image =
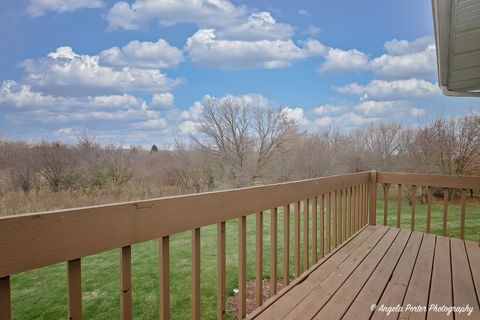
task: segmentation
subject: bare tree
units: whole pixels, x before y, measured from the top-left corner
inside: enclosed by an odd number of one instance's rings
[[[39,185],[38,168],[35,150],[31,149],[27,144],[18,142],[10,144],[9,161],[11,182],[14,189],[21,189],[26,195],[31,190],[35,188],[38,192]]]
[[[455,164],[455,173],[458,174],[469,175],[476,171],[480,168],[480,114],[475,114],[473,113],[460,119],[456,122],[457,128],[456,133],[455,156],[454,160]]]
[[[69,187],[74,183],[75,178],[71,175],[72,173],[71,169],[74,165],[74,159],[67,145],[57,142],[50,143],[46,142],[42,142],[39,147],[40,169],[40,174],[47,182],[52,192],[56,192],[60,191],[62,185]]]
[[[125,150],[120,147],[110,146],[107,151],[106,149],[107,155],[105,163],[106,168],[109,177],[114,184],[118,186],[122,186],[126,184],[132,178],[134,174],[133,161],[133,156],[135,156],[138,151],[133,149]]]
[[[477,170],[480,166],[480,114],[473,113],[458,119],[446,120],[442,119],[438,119],[418,132],[415,140],[415,144],[420,147],[422,154],[429,154],[428,161],[432,163],[434,167],[430,171],[446,174],[468,175]]]
[[[295,123],[287,118],[286,114],[279,107],[278,109],[258,107],[254,107],[253,112],[253,136],[256,153],[256,163],[252,179],[255,181],[259,178],[265,177],[267,168],[271,162],[273,157],[279,153],[287,151],[288,147],[288,141],[291,136],[295,135],[296,129]]]
[[[77,141],[77,146],[82,149],[86,149],[89,150],[94,149],[98,149],[99,147],[99,143],[98,145],[97,140],[95,132],[87,129],[84,130],[76,133],[75,132],[75,136]]]
[[[207,98],[202,101],[203,111],[202,119],[196,129],[196,133],[192,135],[192,139],[198,148],[217,159],[221,167],[226,173],[234,188],[248,185],[258,178],[264,176],[264,171],[274,155],[278,151],[283,147],[289,131],[295,127],[294,123],[288,120],[286,114],[280,109],[265,108],[248,105],[240,99],[235,97],[228,97],[223,99]]]
[[[366,148],[367,148],[378,162],[378,168],[384,171],[392,171],[393,157],[400,154],[405,144],[405,138],[403,134],[403,129],[401,124],[396,122],[391,122],[386,124],[382,123],[377,126],[371,125],[363,130],[363,135]]]

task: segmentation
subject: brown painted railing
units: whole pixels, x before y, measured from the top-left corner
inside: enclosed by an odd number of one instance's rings
[[[376,176],[376,180],[381,186],[383,193],[383,224],[388,225],[389,188],[393,186],[397,188],[396,197],[396,222],[395,226],[398,228],[402,227],[402,215],[406,210],[402,210],[402,195],[408,194],[410,201],[410,219],[405,219],[409,222],[411,230],[419,230],[431,233],[432,209],[432,205],[434,201],[432,194],[432,189],[436,189],[441,191],[443,198],[443,204],[442,227],[441,233],[444,237],[448,235],[448,210],[451,196],[459,193],[460,203],[460,226],[459,237],[464,240],[465,236],[466,207],[467,203],[467,191],[478,191],[480,188],[480,177],[419,174],[377,172]],[[422,187],[426,200],[426,224],[420,228],[417,224],[417,210],[418,192]]]
[[[0,218],[0,320],[11,320],[10,276],[21,272],[62,262],[68,263],[68,307],[69,319],[82,319],[81,258],[114,249],[120,250],[120,313],[122,319],[132,319],[131,245],[159,238],[159,254],[160,319],[170,319],[169,268],[169,237],[174,234],[192,230],[192,319],[200,319],[200,254],[201,228],[213,224],[217,225],[217,319],[226,319],[226,221],[238,218],[238,254],[239,268],[238,318],[244,318],[246,314],[247,250],[246,215],[255,214],[256,234],[256,306],[262,305],[263,249],[263,215],[271,215],[270,238],[271,246],[270,267],[271,295],[276,293],[277,284],[278,215],[283,214],[284,231],[283,256],[283,284],[288,285],[290,281],[290,215],[293,214],[293,273],[295,278],[367,224],[376,224],[376,210],[377,184],[407,184],[454,188],[480,189],[480,178],[396,174],[392,173],[365,172],[264,186],[93,207],[14,216]],[[413,204],[412,229],[414,226],[415,209]],[[301,241],[301,225],[303,225],[303,241]]]

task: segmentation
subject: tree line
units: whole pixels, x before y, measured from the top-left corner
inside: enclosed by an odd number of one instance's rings
[[[169,146],[152,146],[150,151],[137,146],[128,147],[99,144],[93,133],[86,131],[77,135],[77,143],[49,142],[30,143],[4,138],[0,138],[0,196],[14,192],[37,195],[63,192],[88,194],[128,188],[134,192],[141,186],[142,190],[150,189],[149,195],[159,196],[206,191],[296,180],[336,174],[372,170],[464,175],[480,175],[480,113],[472,112],[460,117],[449,119],[439,118],[419,127],[409,127],[397,122],[374,123],[347,132],[336,128],[324,128],[314,132],[301,131],[295,121],[291,120],[282,108],[249,105],[234,97],[221,99],[206,98],[202,102],[203,112],[196,129],[189,139],[182,141],[176,140]]]

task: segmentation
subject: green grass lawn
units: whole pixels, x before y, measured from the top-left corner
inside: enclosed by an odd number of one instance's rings
[[[67,319],[67,293],[66,264],[64,263],[27,272],[12,276],[12,288],[13,318],[18,320],[31,319]],[[84,319],[103,319],[107,320],[119,318],[119,250],[115,250],[82,259],[82,280]],[[135,319],[159,319],[158,305],[159,296],[158,277],[158,241],[150,241],[132,246],[132,257],[133,309]],[[190,298],[191,290],[191,232],[186,232],[172,236],[170,241],[171,295],[171,307],[172,319],[189,319],[191,310]],[[202,258],[201,293],[202,319],[215,319],[216,291],[216,226],[201,228],[201,252]],[[227,295],[233,295],[233,289],[237,287],[238,259],[238,220],[227,221]],[[468,201],[465,233],[468,240],[480,241],[480,204],[478,198]],[[250,215],[247,220],[247,246],[248,278],[255,279],[255,215]],[[449,205],[448,224],[448,235],[458,237],[460,228],[460,206],[456,202]],[[270,241],[270,215],[267,211],[264,217],[264,277],[269,277]],[[442,226],[443,204],[440,200],[432,205],[432,221],[431,232],[440,234]],[[283,255],[283,215],[280,209],[278,217],[278,274],[280,278],[283,273],[282,267]],[[416,230],[425,231],[426,205],[417,204]],[[411,209],[406,202],[402,202],[402,228],[410,228]],[[396,226],[396,202],[392,198],[389,203],[388,218],[389,225]],[[377,210],[378,224],[383,223],[383,196],[379,192]],[[291,219],[291,244],[290,271],[293,271],[293,213]]]

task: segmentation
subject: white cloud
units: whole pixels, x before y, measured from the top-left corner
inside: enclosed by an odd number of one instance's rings
[[[195,132],[196,128],[199,124],[199,123],[192,121],[188,120],[183,122],[178,125],[178,128],[182,134],[191,134]]]
[[[104,65],[117,66],[124,66],[151,69],[175,67],[183,60],[183,54],[181,50],[171,45],[163,39],[160,39],[155,42],[142,42],[135,40],[130,42],[121,48],[117,47],[112,47],[101,52],[99,56],[100,58],[99,62]]]
[[[4,107],[8,106],[12,106],[16,108],[23,108],[33,106],[49,105],[58,102],[53,96],[49,95],[44,95],[38,92],[32,92],[30,86],[17,84],[14,80],[7,80],[3,81],[0,92],[0,104]]]
[[[287,40],[259,40],[255,41],[225,40],[217,39],[215,29],[200,29],[187,40],[186,50],[193,62],[201,65],[231,69],[252,68],[258,67],[263,68],[278,68],[290,66],[292,62],[314,56],[318,56],[325,52],[325,47],[319,42],[315,40],[309,40],[303,43],[301,47],[297,46],[291,39]]]
[[[125,93],[134,92],[159,92],[168,91],[179,84],[181,80],[169,78],[159,70],[153,69],[145,69],[125,67],[121,68],[114,68],[101,65],[98,56],[81,55],[76,53],[69,47],[60,47],[56,51],[51,53],[46,57],[33,60],[29,59],[22,63],[25,73],[25,82],[31,85],[35,88],[40,88],[44,91],[59,92],[70,94],[75,94],[89,92]]]
[[[429,44],[423,51],[405,54],[403,55],[397,55],[385,54],[372,60],[369,65],[371,69],[377,77],[387,79],[404,79],[414,77],[427,77],[431,78],[435,76],[436,72],[436,52],[434,44]],[[405,48],[404,51],[409,52]]]
[[[317,115],[324,115],[328,114],[337,113],[345,109],[343,106],[342,106],[327,104],[328,105],[323,105],[316,107],[313,109],[313,113]]]
[[[48,95],[34,90],[28,85],[20,84],[12,80],[8,80],[3,82],[0,88],[0,103],[6,107],[11,107],[17,109],[24,109],[47,108],[59,111],[70,109],[88,109],[92,110],[105,109],[122,109],[133,108],[145,110],[147,108],[144,100],[128,94],[116,95],[108,95],[80,97],[69,97]]]
[[[290,25],[283,23],[279,23],[273,18],[269,12],[262,12],[258,13],[254,13],[249,16],[246,22],[236,26],[232,26],[224,29],[220,29],[217,33],[219,39],[238,40],[252,41],[255,40],[268,40],[289,39],[293,34],[293,29]]]
[[[377,121],[377,119],[373,118],[366,118],[353,112],[349,112],[339,117],[338,118],[339,123],[346,126],[357,126],[355,127],[363,126],[372,122]]]
[[[151,119],[143,122],[137,123],[134,125],[136,128],[153,129],[163,129],[167,127],[168,125],[167,121],[166,120],[161,118],[156,118],[158,119]]]
[[[330,116],[323,116],[314,120],[314,124],[317,126],[324,127],[330,126],[333,124],[334,120],[334,118]]]
[[[197,101],[190,107],[186,110],[183,110],[180,115],[181,118],[184,119],[189,119],[198,120],[200,117],[203,111],[203,107],[201,102]]]
[[[321,33],[321,29],[312,24],[310,24],[308,28],[304,31],[301,33],[308,34],[314,36],[315,36]]]
[[[346,50],[335,48],[329,48],[324,61],[320,66],[318,70],[319,74],[330,73],[340,73],[350,71],[367,70],[372,71],[377,78],[393,80],[396,79],[408,79],[418,77],[422,77],[433,78],[436,73],[436,56],[435,45],[431,37],[421,37],[413,41],[401,40],[394,39],[386,42],[384,46],[387,53],[373,59],[369,59],[368,55],[356,49]]]
[[[416,39],[412,41],[392,39],[392,40],[385,42],[384,47],[386,51],[390,54],[395,55],[403,55],[421,52],[426,50],[430,45],[434,43],[434,39],[429,36],[424,36]]]
[[[308,16],[306,17],[310,16],[310,14],[306,9],[299,9],[297,12],[298,14],[304,16]]]
[[[404,106],[404,102],[392,101],[376,101],[368,100],[361,103],[355,106],[355,110],[359,111],[365,115],[369,117],[381,116],[391,111],[396,108],[401,108]]]
[[[167,92],[168,93],[163,93],[155,94],[153,95],[151,104],[154,106],[166,107],[173,106],[174,102],[174,97],[171,93]]]
[[[149,24],[152,20],[156,21],[161,25],[169,26],[179,23],[192,23],[202,27],[214,27],[228,25],[232,25],[238,22],[238,18],[245,14],[245,9],[242,5],[238,7],[226,0],[158,0],[154,1],[146,0],[138,0],[130,4],[124,1],[119,1],[112,6],[106,15],[110,30],[119,28],[128,29],[139,29]]]
[[[363,126],[370,123],[379,120],[375,118],[366,117],[352,112],[348,112],[337,116],[323,116],[314,120],[314,124],[317,126],[323,127],[335,125],[335,126],[352,127],[358,127]]]
[[[412,107],[413,108],[410,108],[409,112],[412,117],[416,117],[416,118],[424,116],[426,114],[426,110],[425,109]]]
[[[68,12],[72,12],[79,9],[86,8],[100,8],[104,6],[103,0],[39,0],[30,0],[30,1],[27,7],[27,13],[33,16],[40,16],[44,14],[48,11],[51,11],[61,13]]]
[[[320,74],[329,73],[341,73],[347,71],[359,70],[363,70],[367,68],[368,64],[368,57],[366,54],[355,49],[353,49],[346,51],[341,49],[333,48],[329,48],[324,61],[319,68],[318,71]]]
[[[377,117],[390,118],[413,117],[418,118],[423,116],[427,113],[424,109],[411,106],[408,101],[403,100],[397,101],[370,101],[365,101],[355,106],[355,110],[368,117]]]
[[[440,90],[437,85],[425,80],[419,79],[411,79],[407,80],[398,80],[392,81],[374,80],[365,85],[354,83],[341,87],[334,88],[339,92],[352,95],[357,95],[362,97],[362,99],[386,100],[405,99],[416,97],[434,96],[440,93]]]
[[[58,130],[58,133],[62,135],[73,135],[74,133],[73,129],[69,127],[65,128],[62,128]]]
[[[258,107],[263,108],[267,107],[271,104],[269,100],[263,96],[257,93],[248,93],[250,94],[245,94],[240,96],[236,96],[236,98],[240,99],[242,103],[243,103],[250,107]],[[228,95],[220,99],[226,99],[232,97],[231,95]]]
[[[282,109],[282,110],[287,118],[296,122],[299,126],[304,126],[309,124],[309,121],[305,116],[303,108],[297,107],[294,108],[286,107]]]
[[[280,68],[289,66],[295,61],[325,54],[327,49],[317,40],[308,40],[297,44],[292,39],[294,32],[293,28],[289,24],[277,22],[270,12],[253,12],[244,6],[237,6],[226,0],[183,0],[179,1],[165,0],[152,1],[146,0],[138,0],[130,4],[123,1],[118,2],[111,8],[106,17],[109,22],[110,28],[138,29],[146,25],[152,20],[157,20],[160,25],[170,25],[180,23],[192,23],[200,27],[187,41],[184,51],[194,63],[206,66],[230,69],[257,68]],[[129,44],[133,48],[127,52],[128,46],[121,48],[115,47],[104,51],[100,56],[102,63],[115,66],[152,67],[162,68],[176,63],[165,63],[161,57],[150,48],[148,56],[143,59],[137,56],[144,53],[139,41]],[[311,35],[319,34],[319,29],[311,25],[308,31]],[[149,47],[153,46],[150,42]]]

